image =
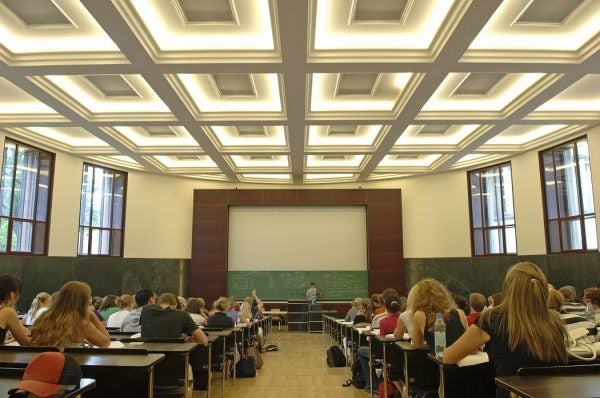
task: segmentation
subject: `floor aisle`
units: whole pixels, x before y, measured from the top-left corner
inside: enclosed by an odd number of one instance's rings
[[[281,349],[275,352],[267,352],[262,354],[264,365],[262,369],[258,370],[256,378],[237,379],[235,387],[231,386],[231,380],[226,380],[225,398],[241,397],[248,398],[332,398],[366,398],[370,396],[363,391],[352,387],[341,387],[342,383],[351,376],[349,368],[331,368],[327,366],[325,358],[326,349],[331,345],[331,340],[323,334],[291,332],[287,333],[283,332],[279,333],[275,330],[272,335],[269,343],[276,343],[279,335],[281,339]],[[220,379],[213,379],[213,389],[211,393],[211,398],[221,398],[221,390]],[[206,397],[205,392],[194,392],[194,398]]]

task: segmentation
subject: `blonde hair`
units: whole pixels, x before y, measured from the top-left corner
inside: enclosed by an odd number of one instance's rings
[[[158,305],[165,304],[172,306],[177,306],[178,302],[177,298],[174,294],[170,293],[164,293],[162,294],[161,294],[158,300]]]
[[[230,302],[229,298],[220,296],[214,303],[214,308],[218,311],[222,312],[226,312],[229,310],[230,306]]]
[[[51,295],[46,292],[39,292],[33,300],[29,312],[31,319],[35,319],[37,313],[41,308],[50,306],[51,300]]]
[[[446,287],[438,281],[432,278],[427,278],[420,281],[412,287],[409,293],[407,301],[407,309],[414,313],[421,310],[426,316],[426,321],[425,330],[432,329],[436,313],[440,313],[444,314],[449,311],[456,308],[456,304]]]
[[[565,346],[565,333],[563,325],[557,312],[547,308],[549,291],[545,275],[538,266],[530,262],[523,262],[512,265],[507,272],[503,285],[503,300],[499,305],[484,312],[480,320],[480,325],[490,321],[492,316],[499,316],[499,330],[508,333],[508,347],[512,352],[521,348],[525,350],[529,356],[543,362],[550,363],[567,363],[567,354]]]
[[[560,291],[558,291],[552,288],[549,292],[548,297],[548,308],[556,311],[560,311],[561,308],[565,301],[564,297]]]
[[[134,299],[132,295],[128,294],[124,294],[122,295],[116,299],[116,303],[119,308],[121,309],[128,308],[132,308],[134,303]]]
[[[76,281],[72,281],[66,283],[59,291],[56,297],[52,302],[48,310],[39,317],[31,329],[31,344],[35,346],[51,346],[64,347],[71,346],[75,343],[79,343],[83,342],[84,336],[84,328],[87,324],[88,308],[91,303],[91,289],[87,283]]]

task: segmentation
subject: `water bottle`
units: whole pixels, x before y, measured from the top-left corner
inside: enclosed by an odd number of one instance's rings
[[[595,313],[592,305],[591,302],[587,302],[586,307],[584,314],[584,317],[595,325],[596,324]]]
[[[434,345],[435,345],[434,349],[436,357],[442,357],[446,346],[446,326],[442,317],[442,313],[436,313],[436,319],[434,325]]]

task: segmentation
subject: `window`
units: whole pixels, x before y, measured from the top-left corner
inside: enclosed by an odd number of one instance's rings
[[[543,174],[547,243],[548,251],[552,253],[575,251],[597,250],[596,220],[594,211],[588,143],[586,138],[582,138],[539,153]]]
[[[9,254],[21,253],[42,255],[47,254],[48,228],[54,154],[46,152],[18,142],[6,139],[5,143],[0,191],[0,253]]]
[[[516,237],[513,199],[511,166],[507,163],[468,172],[470,191],[471,227],[472,251],[474,256],[516,254]]]
[[[84,164],[81,194],[80,215],[78,246],[78,255],[117,256],[122,256],[123,246],[123,231],[127,173],[89,164]]]

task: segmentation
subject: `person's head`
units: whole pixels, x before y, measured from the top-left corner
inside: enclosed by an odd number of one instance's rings
[[[244,301],[249,305],[252,306],[253,302],[254,302],[254,298],[250,296],[249,296],[247,297],[246,297]]]
[[[387,288],[381,293],[382,299],[381,301],[383,302],[387,296],[393,294],[397,296],[399,296],[399,294],[395,289],[391,288]]]
[[[71,345],[74,342],[79,342],[83,340],[83,334],[82,330],[87,319],[88,312],[91,305],[91,289],[87,283],[76,281],[71,281],[62,286],[53,300],[48,310],[40,315],[31,329],[31,337],[32,345],[65,346]]]
[[[142,290],[138,290],[135,294],[135,301],[138,308],[140,308],[146,305],[155,303],[154,294],[152,290],[150,289],[140,289]]]
[[[133,308],[134,300],[133,296],[129,294],[124,294],[120,296],[119,296],[116,301],[117,306],[122,310],[130,310]]]
[[[565,301],[564,296],[557,290],[551,288],[549,292],[548,299],[548,308],[556,311],[560,311],[561,308]]]
[[[596,308],[600,307],[600,288],[591,288],[586,292],[585,299],[586,299]]]
[[[491,308],[495,307],[501,304],[503,299],[503,293],[495,293],[488,297],[488,306]]]
[[[309,283],[309,287],[314,288],[316,286],[315,282],[310,281],[312,282]]]
[[[14,305],[19,298],[22,287],[22,283],[18,278],[13,275],[8,274],[0,275],[0,301],[7,305]]]
[[[375,293],[370,296],[370,298],[372,307],[375,308],[379,307],[383,304],[382,302],[383,297],[380,295],[376,293]]]
[[[462,310],[466,315],[470,315],[471,310],[470,306],[465,297],[461,295],[454,295],[452,296],[457,307],[458,308]]]
[[[108,295],[104,297],[100,306],[99,309],[101,311],[108,309],[108,308],[117,307],[116,302],[117,296],[115,295]]]
[[[92,299],[92,307],[93,305],[94,309],[99,310],[99,308],[102,302],[103,298],[99,296],[93,296]],[[56,291],[52,296],[54,299],[54,297],[57,293]]]
[[[186,299],[185,298],[181,296],[177,296],[177,309],[179,309],[183,310],[185,307],[187,303]]]
[[[51,304],[51,296],[49,293],[45,292],[41,292],[36,295],[32,302],[31,309],[32,314],[35,315],[40,308],[47,307]]]
[[[177,308],[178,301],[177,297],[173,294],[169,293],[164,293],[159,296],[158,303],[162,308],[170,307],[174,309]]]
[[[575,302],[577,297],[576,290],[574,286],[566,285],[568,286],[564,286],[557,290],[564,296],[565,302]]]
[[[520,262],[510,267],[505,277],[502,293],[502,302],[484,313],[479,323],[482,324],[498,314],[500,330],[507,330],[509,349],[513,352],[522,346],[533,358],[546,362],[566,362],[567,356],[565,345],[564,327],[557,312],[548,309],[548,301],[549,291],[546,277],[538,266],[530,262]]]
[[[189,313],[200,314],[201,314],[201,310],[202,308],[200,304],[199,299],[193,298],[189,300],[185,308],[185,311]]]
[[[474,292],[469,295],[469,304],[472,309],[474,309],[477,313],[482,312],[486,305],[486,298],[482,294],[477,292]]]
[[[362,298],[358,297],[354,299],[351,304],[352,304],[352,307],[359,307],[362,302]]]
[[[457,306],[445,286],[438,281],[432,278],[427,278],[420,281],[412,287],[409,293],[407,303],[407,308],[412,312],[422,311],[426,317],[426,329],[431,329],[435,320],[435,314],[440,313],[444,314]]]
[[[385,297],[384,304],[387,312],[391,314],[399,313],[400,312],[402,307],[401,303],[401,299],[398,295],[391,294]]]
[[[222,312],[226,312],[229,310],[230,302],[228,298],[224,297],[220,297],[214,302],[214,307],[217,311]]]
[[[230,310],[235,310],[236,308],[236,298],[232,296],[233,297],[229,297],[230,304]]]

